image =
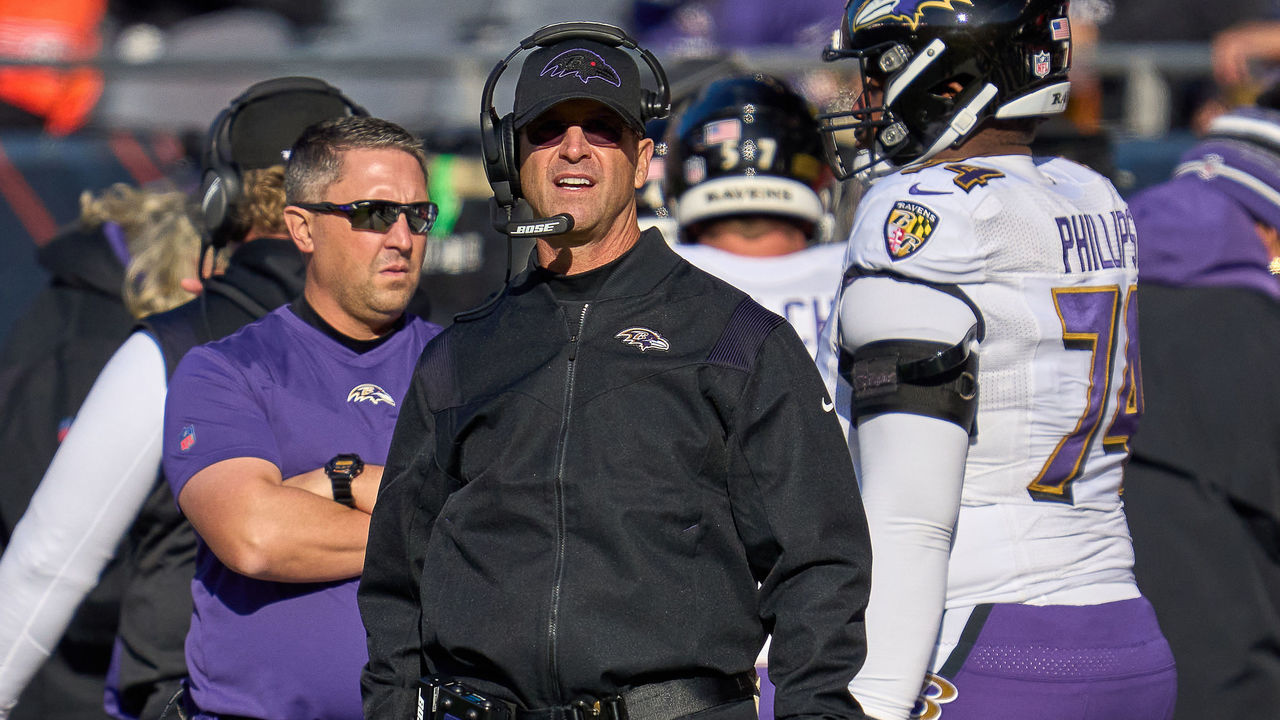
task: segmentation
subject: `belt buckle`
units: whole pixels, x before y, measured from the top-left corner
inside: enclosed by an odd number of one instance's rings
[[[578,699],[570,703],[568,707],[568,714],[569,720],[629,720],[625,702],[621,695],[615,695],[599,699],[591,698]]]

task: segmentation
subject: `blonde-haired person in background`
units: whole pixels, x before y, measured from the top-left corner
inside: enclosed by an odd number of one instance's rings
[[[127,522],[101,536],[98,516],[141,483],[127,515],[131,521],[159,467],[131,457],[121,465],[139,468],[137,484],[115,477],[110,459],[87,447],[111,437],[108,425],[125,426],[146,414],[124,400],[144,401],[142,392],[113,400],[113,419],[93,413],[77,437],[55,456],[70,429],[72,417],[111,358],[124,360],[122,343],[137,336],[137,321],[185,305],[228,266],[224,255],[235,255],[248,240],[285,237],[283,165],[244,172],[244,195],[227,222],[238,240],[228,243],[226,252],[205,257],[188,196],[179,192],[153,193],[118,184],[99,194],[82,195],[82,225],[100,226],[106,251],[129,259],[127,265],[115,268],[111,282],[116,294],[109,309],[103,288],[56,276],[51,291],[93,296],[79,308],[64,300],[39,315],[44,322],[61,316],[65,323],[51,322],[45,326],[62,340],[65,353],[50,353],[18,325],[9,342],[26,349],[25,357],[52,363],[54,367],[12,374],[8,361],[0,371],[0,386],[15,399],[30,393],[32,406],[56,398],[57,442],[35,457],[21,457],[20,487],[0,485],[1,546],[0,579],[0,719],[109,717],[103,706],[106,673],[117,632],[135,610],[122,606],[138,582],[133,564],[152,538],[126,536]],[[16,452],[19,442],[38,442],[33,431],[50,423],[32,423],[33,412],[11,400],[0,422],[0,447]],[[254,250],[281,270],[281,302],[301,285],[301,261],[286,240],[276,240]],[[84,505],[94,518],[69,511],[69,496],[96,498]],[[57,254],[65,259],[94,257],[79,243]],[[30,676],[61,635],[65,639],[34,679]],[[115,443],[125,455],[135,445],[120,438]],[[75,392],[66,399],[56,388],[64,383]],[[69,489],[55,478],[73,478],[77,487]],[[93,669],[77,679],[71,666]],[[70,698],[62,687],[82,689]],[[113,704],[128,704],[113,693]]]
[[[199,292],[198,259],[201,244],[200,235],[187,212],[181,207],[160,215],[138,232],[135,253],[126,268],[122,297],[125,307],[134,318],[140,319],[175,307],[189,300]]]
[[[4,543],[15,545],[0,561],[0,718],[82,718],[84,714],[62,715],[63,704],[49,705],[68,681],[69,664],[91,666],[95,671],[75,701],[75,712],[109,718],[103,707],[104,678],[120,623],[127,623],[136,610],[122,605],[136,591],[136,558],[158,539],[147,535],[158,523],[141,522],[140,536],[126,535],[127,522],[101,536],[97,517],[84,517],[68,510],[66,487],[49,477],[77,477],[70,494],[97,499],[84,505],[100,513],[124,496],[132,485],[143,484],[127,515],[131,521],[159,467],[132,458],[124,464],[140,467],[138,484],[113,477],[109,461],[83,449],[86,436],[107,438],[105,417],[94,414],[77,439],[55,457],[59,444],[28,463],[17,477],[31,485],[10,513],[14,489],[0,485]],[[209,285],[219,288],[218,276],[247,241],[285,237],[283,165],[244,172],[244,194],[227,221],[235,238],[223,252],[205,256],[189,198],[181,192],[153,193],[118,184],[99,194],[82,194],[82,224],[100,225],[108,247],[123,248],[129,263],[116,271],[117,311],[109,326],[94,313],[67,312],[68,322],[84,317],[94,334],[92,362],[75,369],[76,396],[73,411],[83,403],[91,385],[117,352],[140,320],[182,306]],[[246,251],[279,268],[282,279],[276,300],[282,301],[301,288],[301,260],[286,240],[273,240]],[[12,449],[9,429],[29,415],[19,407],[7,408],[0,422],[2,447]],[[27,678],[48,651],[35,649],[54,642],[66,631],[60,650],[24,691]],[[48,387],[68,379],[47,371],[33,395],[51,397]],[[101,471],[57,472],[73,466],[72,457]],[[127,424],[144,414],[131,412],[111,424]],[[58,443],[70,430],[70,417],[59,427]],[[69,345],[70,354],[91,346],[83,342]],[[28,336],[15,331],[10,342],[21,343]],[[57,672],[45,691],[40,678]],[[76,571],[75,562],[92,562],[93,567]],[[112,692],[115,706],[131,704]],[[69,615],[84,597],[85,603],[74,617]],[[131,667],[157,663],[131,660]],[[69,549],[78,556],[72,559],[58,549]],[[6,392],[10,374],[3,368]],[[117,442],[127,452],[132,443]],[[17,700],[11,716],[4,713]],[[23,516],[28,499],[32,510]],[[39,353],[40,342],[29,349]]]
[[[180,191],[152,191],[117,182],[97,195],[87,190],[80,195],[80,228],[100,229],[108,243],[118,243],[113,226],[118,228],[124,244],[123,253],[112,245],[118,259],[125,264],[120,296],[126,310],[135,319],[175,307],[192,298],[199,290],[195,259],[199,254],[200,236],[187,211],[188,197]]]
[[[34,298],[25,315],[15,325],[0,356],[0,396],[5,397],[5,411],[0,417],[0,446],[11,459],[10,470],[0,484],[0,550],[5,549],[42,476],[97,375],[140,317],[176,306],[194,296],[182,280],[196,276],[200,237],[187,215],[187,195],[174,191],[154,191],[118,184],[98,193],[82,193],[80,220],[38,251],[39,261],[52,277],[47,288]],[[91,594],[71,624],[64,643],[51,651],[52,657],[23,698],[23,709],[13,716],[58,720],[100,711],[103,678],[116,625],[120,576],[109,571],[100,590]],[[8,643],[0,640],[0,666],[11,650]]]

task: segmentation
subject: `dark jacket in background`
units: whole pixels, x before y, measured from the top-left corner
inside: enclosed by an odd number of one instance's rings
[[[1267,258],[1252,217],[1240,200],[1244,186],[1233,186],[1223,177],[1191,172],[1148,190],[1130,200],[1140,247],[1139,323],[1144,409],[1125,476],[1125,509],[1134,543],[1136,581],[1155,609],[1178,666],[1177,720],[1249,717],[1280,706],[1280,374],[1275,370],[1280,351],[1280,281],[1267,273]],[[1203,146],[1183,160],[1217,154],[1247,168],[1228,148]]]
[[[73,228],[55,238],[38,252],[39,264],[51,274],[50,285],[35,297],[25,314],[12,326],[0,357],[0,449],[6,461],[6,471],[0,482],[0,548],[2,552],[71,423],[102,368],[128,335],[135,321],[123,305],[124,263],[100,229]],[[117,621],[123,576],[116,561],[107,566],[100,582],[81,605],[58,647],[26,688],[11,716],[12,720],[74,720],[107,718],[102,708],[103,686]]]

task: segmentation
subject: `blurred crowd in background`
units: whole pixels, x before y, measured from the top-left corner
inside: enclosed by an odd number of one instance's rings
[[[205,215],[198,211],[203,144],[212,119],[247,87],[269,78],[307,76],[333,83],[371,114],[400,123],[424,139],[430,159],[429,196],[440,208],[424,253],[423,278],[410,310],[441,326],[484,301],[528,251],[494,229],[480,150],[481,93],[490,70],[535,29],[554,22],[589,20],[619,24],[662,60],[676,107],[717,78],[761,71],[783,78],[821,112],[850,109],[853,64],[824,64],[821,55],[840,19],[844,0],[424,0],[0,0],[0,391],[0,441],[24,450],[9,490],[22,502],[0,503],[0,551],[4,551],[19,517],[96,374],[141,318],[180,304],[201,290],[196,269]],[[1232,261],[1236,246],[1214,254],[1202,239],[1247,243],[1252,254],[1261,254],[1241,211],[1237,231],[1222,230],[1230,216],[1198,208],[1193,201],[1217,198],[1200,184],[1221,181],[1212,171],[1182,172],[1173,196],[1158,187],[1219,116],[1252,103],[1280,81],[1280,0],[1072,0],[1072,93],[1069,109],[1040,128],[1036,151],[1077,160],[1106,175],[1164,237],[1167,253],[1154,241],[1144,271],[1154,285],[1201,287],[1181,276],[1161,277],[1160,268],[1170,266],[1212,288],[1225,283],[1187,260]],[[1280,241],[1269,224],[1266,312],[1228,294],[1218,298],[1189,292],[1165,302],[1168,342],[1174,345],[1192,308],[1217,313],[1202,323],[1228,329],[1272,316]],[[1255,464],[1231,475],[1264,480],[1267,496],[1254,505],[1273,508],[1274,434],[1262,420],[1248,420],[1264,452],[1237,453]],[[1268,398],[1275,393],[1235,382],[1236,373],[1204,371],[1189,361],[1151,375],[1181,396],[1183,376],[1218,375],[1229,389]],[[823,239],[840,255],[857,192],[840,188],[822,199],[841,201]],[[112,636],[77,635],[74,626],[62,648],[75,659],[80,645],[110,646]],[[1247,400],[1197,381],[1234,418]],[[667,219],[662,188],[645,186],[639,205]],[[1262,202],[1275,204],[1274,148],[1266,156]],[[263,172],[247,181],[282,196],[282,175]],[[1252,439],[1222,419],[1211,424],[1247,447]],[[512,80],[494,98],[499,115],[512,105]],[[41,432],[38,412],[60,421],[57,438]],[[1176,449],[1194,455],[1195,444],[1169,432]],[[1171,511],[1153,504],[1146,517],[1163,522]],[[93,610],[115,617],[89,600],[84,627],[93,627]],[[1209,555],[1198,572],[1230,566]],[[261,217],[281,218],[280,206],[258,207]],[[103,667],[68,667],[67,673],[101,674]],[[1193,523],[1205,521],[1201,507],[1188,503]],[[1205,347],[1246,358],[1224,342]],[[1222,465],[1216,446],[1204,463]],[[964,4],[969,0],[929,0],[934,4]],[[1205,368],[1230,366],[1216,356]],[[1184,424],[1199,432],[1200,414]],[[1232,587],[1216,577],[1209,590]],[[1261,415],[1271,419],[1270,403],[1260,403]],[[1231,665],[1205,655],[1206,666]],[[54,674],[45,687],[65,688]],[[1263,103],[1274,110],[1277,89]],[[1276,144],[1271,135],[1249,141]]]
[[[115,182],[188,191],[198,184],[198,160],[192,153],[219,108],[252,82],[283,75],[317,76],[347,90],[353,99],[422,135],[439,164],[431,194],[444,200],[426,270],[438,273],[441,318],[485,294],[458,292],[470,283],[457,277],[480,269],[484,254],[488,222],[481,204],[489,191],[475,162],[480,89],[490,68],[535,27],[567,20],[599,20],[623,26],[663,59],[677,99],[711,77],[744,70],[771,72],[789,80],[821,110],[849,101],[837,91],[850,85],[819,57],[843,6],[842,0],[498,0],[484,4],[433,0],[320,0],[306,4],[273,0],[50,0],[40,3],[0,0],[0,219],[6,231],[0,245],[0,339],[46,276],[34,253],[77,216],[81,191],[99,192]],[[1041,133],[1044,150],[1073,156],[1105,173],[1127,194],[1163,179],[1215,113],[1249,101],[1273,77],[1280,55],[1280,1],[1228,0],[1221,2],[1077,0],[1071,4],[1075,47],[1072,108]],[[509,88],[499,87],[498,105],[510,103]]]

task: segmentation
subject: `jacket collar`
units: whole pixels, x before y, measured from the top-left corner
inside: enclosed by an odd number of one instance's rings
[[[617,299],[645,295],[654,289],[682,260],[667,244],[660,231],[655,228],[649,228],[642,232],[634,247],[614,262],[618,264],[602,288],[597,300]],[[531,253],[527,269],[518,275],[512,283],[513,294],[524,294],[544,284],[532,270],[537,267],[536,247]]]

